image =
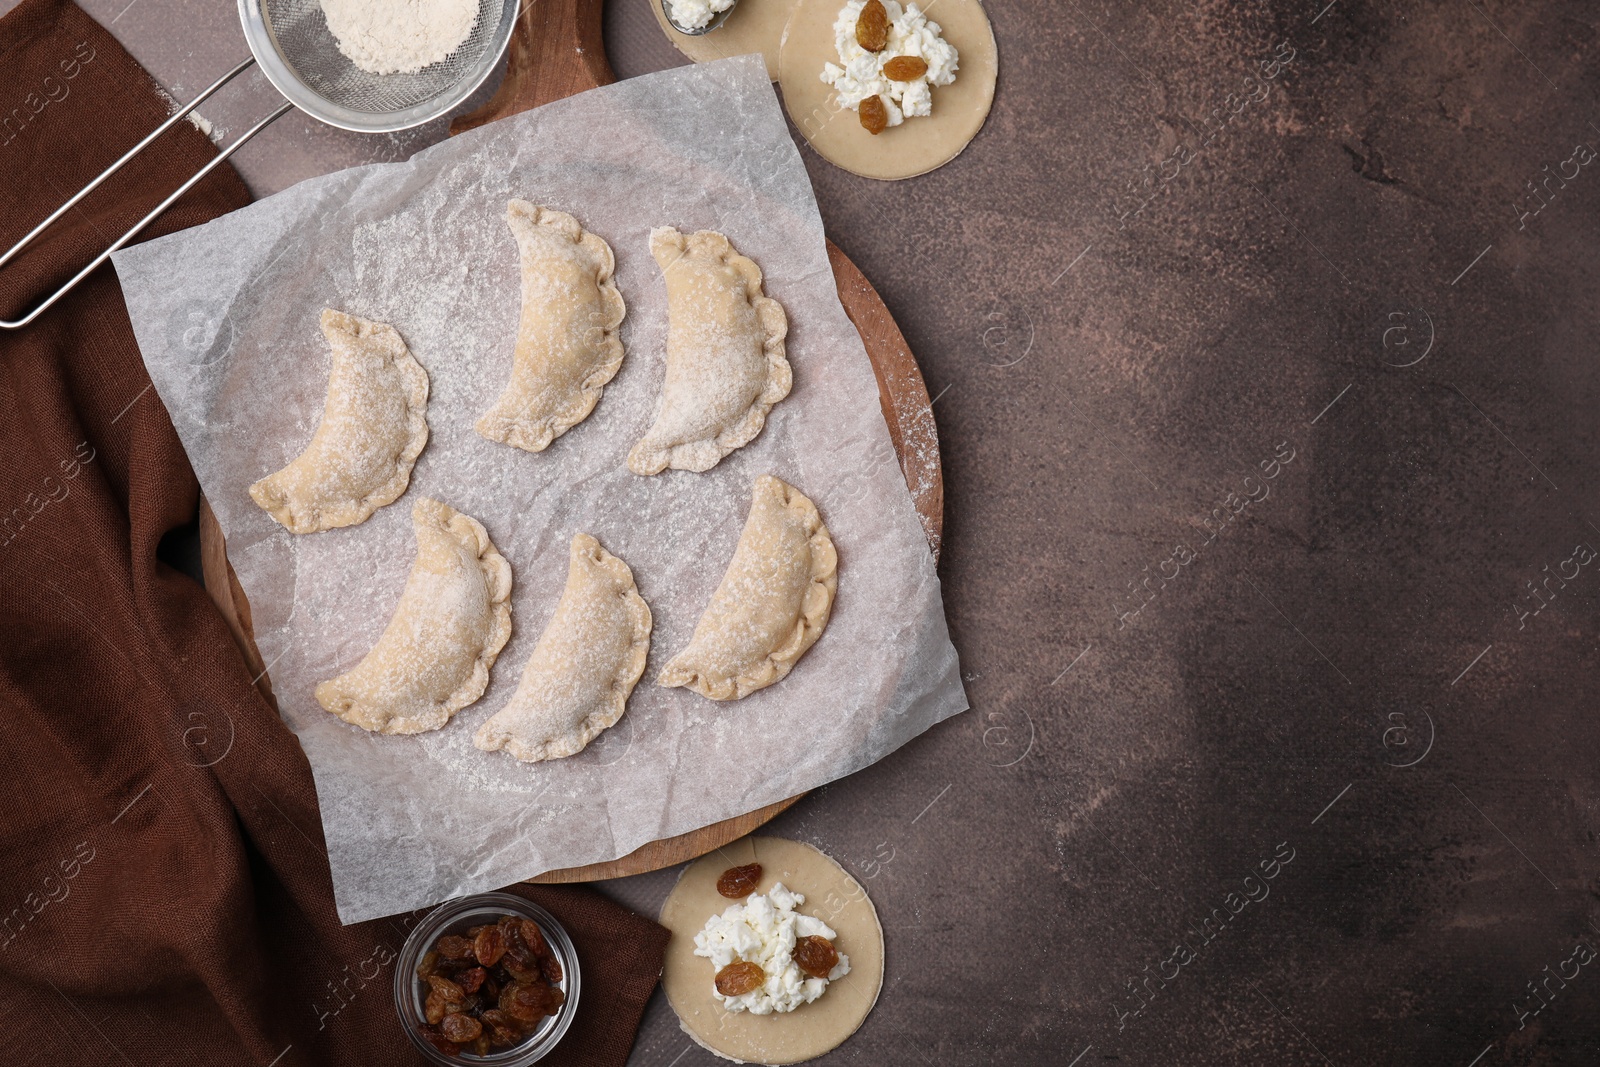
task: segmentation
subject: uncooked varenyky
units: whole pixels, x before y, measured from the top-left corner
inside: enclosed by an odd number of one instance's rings
[[[488,683],[489,671],[511,634],[511,570],[480,522],[436,500],[422,498],[412,508],[418,553],[393,617],[375,645],[354,669],[316,686],[315,697],[326,710],[363,729],[388,734],[412,734],[442,728],[458,710],[479,699]]]
[[[287,466],[250,486],[250,496],[275,519],[293,533],[308,533],[359,524],[404,493],[415,461],[428,439],[426,415],[429,379],[393,327],[325,308],[320,325],[333,354],[322,420],[304,451]]]
[[[594,537],[580,533],[571,540],[567,584],[552,616],[523,671],[520,684],[507,705],[479,727],[474,743],[483,751],[504,748],[519,760],[531,762],[574,755],[622,717],[628,698],[645,668],[652,627],[651,611],[638,592],[629,566],[603,549]]]
[[[663,686],[686,686],[714,700],[738,699],[783,679],[822,633],[827,624],[837,587],[837,556],[831,537],[812,501],[782,480],[765,474],[756,480],[750,512],[730,565],[696,627],[689,645],[665,665],[657,681]]]
[[[537,453],[589,415],[602,395],[603,388],[618,372],[625,354],[617,331],[625,315],[625,304],[613,280],[614,257],[606,241],[582,228],[573,215],[513,199],[506,215],[520,252],[522,308],[510,378],[494,406],[476,422],[477,432],[486,438]]]
[[[785,353],[787,318],[781,305],[763,294],[761,269],[751,260],[737,253],[725,235],[703,230],[687,236],[668,226],[651,230],[650,247],[664,277],[668,298],[669,324],[666,365],[660,411],[646,435],[630,452],[627,466],[638,475],[653,475],[669,467],[704,472],[760,434],[771,408],[790,393],[793,375]]]

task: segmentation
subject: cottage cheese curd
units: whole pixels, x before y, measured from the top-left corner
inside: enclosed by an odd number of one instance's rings
[[[875,95],[885,99],[889,127],[901,124],[905,118],[931,115],[931,87],[952,84],[958,68],[958,51],[942,38],[939,24],[929,21],[915,2],[902,6],[895,0],[882,0],[890,20],[887,46],[881,53],[868,52],[856,40],[855,27],[867,0],[848,0],[834,23],[835,45],[841,63],[825,63],[820,80],[834,87],[841,105],[857,110],[862,100]],[[900,55],[923,58],[928,68],[924,76],[910,81],[898,81],[883,76],[883,65]]]
[[[838,962],[825,978],[808,978],[791,958],[797,938],[817,935],[833,941],[838,935],[819,919],[794,912],[795,905],[804,904],[805,897],[778,883],[766,894],[751,895],[743,905],[734,905],[708,920],[703,930],[694,937],[695,955],[707,957],[717,972],[738,959],[759,964],[767,976],[763,985],[752,991],[732,998],[713,991],[714,999],[731,1012],[747,1011],[755,1015],[791,1011],[822,996],[830,982],[850,973],[848,956],[839,952]]]
[[[700,29],[709,23],[714,16],[730,8],[736,0],[670,0],[671,21],[683,29]]]

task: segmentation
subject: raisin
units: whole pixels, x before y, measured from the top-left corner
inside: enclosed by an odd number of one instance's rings
[[[462,1013],[452,1013],[445,1015],[440,1025],[440,1031],[445,1038],[458,1044],[464,1044],[474,1041],[482,1032],[482,1024],[476,1019]]]
[[[717,972],[714,981],[716,991],[723,996],[732,997],[748,993],[760,987],[765,980],[765,973],[759,965],[748,961],[736,960]]]
[[[464,1000],[465,994],[461,987],[449,979],[436,975],[430,975],[426,980],[432,990],[439,993],[446,998],[455,1002]]]
[[[797,939],[792,955],[794,962],[808,976],[814,978],[826,978],[838,962],[838,952],[828,939],[818,936],[808,936]]]
[[[419,962],[417,969],[418,978],[424,980],[431,974],[435,973],[439,962],[439,952],[430,949]]]
[[[418,1031],[428,1043],[442,1053],[452,1056],[458,1055],[460,1050],[458,1045],[444,1037],[436,1027],[431,1025],[418,1026]]]
[[[476,965],[476,960],[470,956],[460,959],[440,958],[433,972],[442,977],[453,979],[462,972]]]
[[[455,981],[464,992],[469,995],[477,993],[480,988],[488,977],[487,971],[481,966],[467,970],[456,976]]]
[[[716,883],[717,892],[725,898],[734,899],[741,899],[752,893],[758,886],[763,870],[760,863],[731,867],[724,871]]]
[[[473,945],[474,953],[478,963],[485,967],[492,966],[497,963],[504,954],[507,947],[506,938],[498,926],[483,929],[476,935]]]
[[[473,950],[473,942],[466,938],[455,935],[446,935],[438,940],[435,946],[442,957],[453,960],[463,959],[471,955]]]
[[[514,945],[506,951],[500,962],[504,970],[514,979],[524,982],[535,981],[542,977],[538,959],[523,945]]]
[[[465,1005],[466,996],[461,987],[448,979],[435,975],[429,975],[426,979],[430,987],[430,991],[425,999],[424,1014],[429,1023],[438,1024],[446,1014],[462,1011]]]
[[[499,1001],[499,1009],[513,1020],[524,1025],[532,1024],[551,1012],[549,1006],[548,987],[541,984],[517,982],[502,991]]]
[[[881,97],[876,95],[863,99],[858,106],[859,120],[863,128],[873,135],[879,134],[889,126],[889,119],[887,107]]]
[[[563,978],[563,971],[560,963],[554,955],[546,955],[540,958],[539,964],[542,975],[546,981],[553,985],[559,984]]]
[[[480,989],[481,996],[487,1001],[497,1001],[501,986],[499,982],[494,974],[490,974],[485,979],[483,984]]]
[[[549,1014],[555,1014],[565,1002],[565,996],[561,988],[553,987],[547,987],[546,999],[548,1007],[547,1010]]]
[[[519,934],[528,948],[536,956],[550,955],[550,950],[538,925],[531,920],[523,919],[519,925]]]
[[[480,1057],[487,1056],[491,1050],[491,1041],[489,1032],[485,1029],[473,1043],[470,1050],[473,1055]]]
[[[490,1042],[493,1047],[504,1047],[517,1043],[522,1037],[520,1025],[503,1011],[497,1008],[492,1008],[484,1011],[480,1017],[482,1022],[486,1026]]]
[[[882,72],[887,79],[898,81],[912,81],[924,76],[928,70],[928,64],[924,59],[914,56],[897,56],[887,61],[882,68]]]
[[[855,30],[856,39],[859,45],[868,52],[877,53],[883,51],[888,42],[889,28],[889,19],[886,9],[881,0],[867,0],[858,18]]]

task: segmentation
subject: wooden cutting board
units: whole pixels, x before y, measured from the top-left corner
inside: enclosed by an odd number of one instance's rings
[[[872,285],[830,240],[828,252],[841,302],[864,342],[877,379],[881,407],[908,487],[936,560],[939,553],[943,514],[943,488],[936,429],[927,390],[914,358],[899,329]],[[523,5],[509,45],[507,74],[498,91],[483,108],[453,121],[452,134],[616,80],[605,56],[601,27],[602,0],[537,0]],[[691,860],[755,830],[798,801],[798,795],[732,819],[647,844],[615,861],[547,872],[533,882],[578,882],[639,874]],[[227,622],[262,693],[275,704],[263,661],[254,640],[249,603],[228,561],[223,533],[208,503],[202,497],[198,519],[205,587]]]

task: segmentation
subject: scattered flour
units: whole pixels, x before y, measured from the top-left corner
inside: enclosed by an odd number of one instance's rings
[[[446,58],[467,39],[479,15],[479,0],[320,0],[328,27],[343,54],[362,70],[377,74],[410,73]]]
[[[215,144],[220,145],[229,131],[227,127],[220,127],[204,117],[200,112],[194,111],[187,116],[187,120]]]

